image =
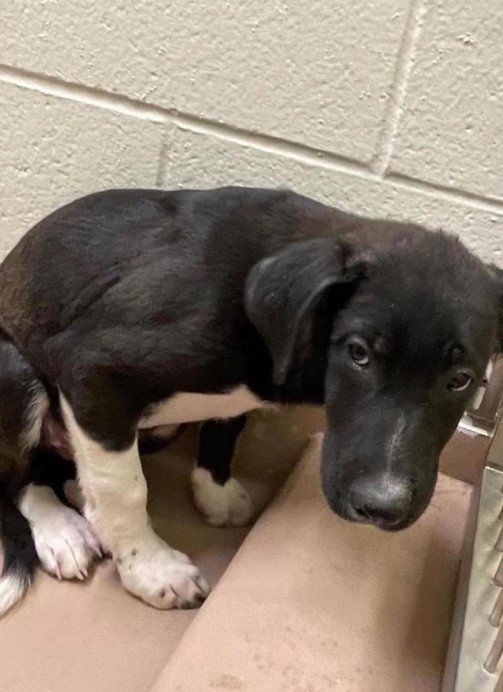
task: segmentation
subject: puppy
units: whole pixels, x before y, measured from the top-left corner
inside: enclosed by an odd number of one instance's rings
[[[20,598],[30,582],[36,560],[30,529],[43,567],[62,578],[84,577],[91,558],[105,547],[111,554],[126,590],[156,608],[195,607],[208,595],[208,584],[190,560],[164,543],[151,528],[146,509],[147,493],[137,443],[142,430],[171,432],[180,424],[203,420],[197,461],[192,476],[195,503],[213,525],[241,525],[253,516],[249,494],[230,473],[233,450],[248,411],[275,403],[324,404],[328,418],[322,457],[322,486],[330,507],[341,517],[395,531],[411,525],[427,507],[435,485],[439,456],[482,379],[491,355],[501,349],[503,326],[503,272],[478,260],[455,237],[407,224],[356,217],[287,191],[228,188],[209,191],[114,190],[98,193],[73,202],[45,218],[24,237],[0,267],[0,399],[0,451],[26,472],[22,480],[4,488],[4,575],[0,583],[0,607],[4,612]],[[47,469],[63,469],[65,456],[75,460],[84,501],[84,517],[61,502],[62,493],[47,485]],[[21,515],[11,500],[16,496]]]

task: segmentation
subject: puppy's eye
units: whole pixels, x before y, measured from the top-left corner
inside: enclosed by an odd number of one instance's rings
[[[348,344],[348,348],[349,354],[353,362],[360,367],[364,367],[369,364],[371,359],[370,352],[367,346],[363,343],[359,341],[353,341]]]
[[[473,377],[469,373],[465,372],[458,372],[448,384],[448,390],[455,392],[461,392],[467,390],[473,382]]]

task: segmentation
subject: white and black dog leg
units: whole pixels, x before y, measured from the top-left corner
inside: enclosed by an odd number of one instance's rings
[[[227,420],[211,420],[204,423],[201,429],[198,458],[191,477],[195,505],[211,526],[242,526],[248,524],[253,515],[253,505],[249,493],[239,481],[231,476],[231,465],[236,439],[246,423],[245,415]]]
[[[38,556],[44,570],[60,579],[84,579],[88,574],[88,570],[94,559],[103,557],[100,543],[86,519],[73,509],[64,505],[51,488],[45,485],[36,485],[31,483],[22,491],[18,505],[21,512],[29,522]]]
[[[62,409],[78,467],[79,479],[85,498],[86,514],[97,535],[110,551],[124,586],[129,592],[158,609],[189,608],[200,605],[208,593],[209,588],[199,571],[185,555],[171,548],[152,529],[147,512],[147,487],[142,469],[136,440],[127,448],[120,451],[112,451],[93,439],[79,424],[69,403],[61,396]]]

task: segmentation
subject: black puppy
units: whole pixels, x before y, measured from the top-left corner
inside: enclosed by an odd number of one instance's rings
[[[229,188],[210,191],[112,190],[83,198],[53,213],[28,232],[0,268],[1,377],[0,382],[0,441],[4,455],[38,470],[74,454],[85,503],[85,519],[62,503],[40,475],[20,492],[18,502],[24,521],[6,495],[4,533],[8,557],[0,587],[0,609],[5,610],[24,593],[34,562],[27,520],[43,567],[62,577],[84,576],[92,554],[104,546],[111,552],[125,588],[156,608],[191,607],[205,598],[209,587],[188,558],[167,546],[152,530],[146,510],[146,488],[138,451],[138,434],[143,428],[165,433],[165,427],[203,419],[200,450],[193,476],[195,503],[213,525],[246,523],[252,514],[249,496],[229,472],[234,445],[247,411],[275,402],[326,404],[328,426],[322,460],[323,487],[331,508],[342,517],[392,530],[404,529],[422,514],[434,489],[439,455],[483,377],[490,355],[501,347],[503,284],[500,271],[477,260],[455,237],[409,225],[354,217],[287,191]]]

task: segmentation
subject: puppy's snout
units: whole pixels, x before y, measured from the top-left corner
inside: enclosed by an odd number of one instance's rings
[[[377,477],[363,477],[354,481],[349,489],[348,506],[350,518],[356,521],[364,523],[372,523],[384,529],[392,530],[406,523],[410,514],[413,495],[413,486],[408,480],[392,478],[388,476],[381,476]]]

